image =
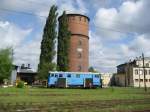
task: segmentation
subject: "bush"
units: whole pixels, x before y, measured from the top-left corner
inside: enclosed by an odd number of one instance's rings
[[[17,88],[22,88],[26,85],[24,85],[24,81],[19,81],[17,85]]]

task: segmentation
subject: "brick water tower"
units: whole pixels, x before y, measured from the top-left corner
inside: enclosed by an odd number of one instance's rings
[[[90,19],[87,16],[79,14],[67,14],[68,22],[68,26],[69,30],[71,33],[70,45],[69,56],[69,71],[74,72],[88,72],[89,62],[89,23]],[[60,16],[59,20],[61,18]]]

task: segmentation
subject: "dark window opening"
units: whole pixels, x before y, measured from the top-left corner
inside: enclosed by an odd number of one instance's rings
[[[85,23],[86,22],[86,18],[84,18]]]
[[[76,74],[76,78],[80,78],[80,74]]]
[[[74,17],[73,15],[72,20],[75,20],[75,16]]]
[[[82,45],[82,41],[80,40],[79,39],[78,45],[81,46]]]
[[[78,66],[78,71],[81,71],[82,69],[81,65]]]
[[[81,58],[82,56],[82,54],[80,53],[78,53],[78,58]]]
[[[96,78],[99,78],[99,75],[95,75]]]
[[[143,82],[143,79],[140,79],[140,82]]]
[[[63,77],[63,74],[59,74],[59,77]]]
[[[79,17],[80,22],[82,19],[82,17]]]
[[[68,74],[67,77],[71,77],[71,74]]]

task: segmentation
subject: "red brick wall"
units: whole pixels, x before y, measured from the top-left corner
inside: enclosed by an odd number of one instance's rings
[[[69,71],[76,72],[88,72],[89,62],[89,40],[88,36],[89,30],[89,22],[87,17],[80,15],[68,15],[68,19],[69,29],[70,30],[72,34],[70,42],[69,64]]]

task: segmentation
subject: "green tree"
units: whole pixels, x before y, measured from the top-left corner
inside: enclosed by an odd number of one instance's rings
[[[90,66],[92,67],[89,67],[88,71],[91,72],[98,72],[93,68],[95,67]]]
[[[1,49],[0,52],[0,84],[2,84],[4,79],[9,79],[10,75],[11,75],[12,65],[12,59],[11,54],[12,54],[11,50],[12,52],[11,48],[7,48],[5,49]]]
[[[41,48],[40,61],[38,67],[38,77],[41,79],[46,79],[48,75],[49,70],[50,71],[53,71],[55,68],[55,63],[53,61],[56,53],[55,48],[56,39],[57,35],[56,28],[57,24],[57,20],[56,19],[58,14],[57,11],[57,7],[54,5],[53,5],[50,10],[48,18],[47,18],[43,33],[43,36],[41,44]]]
[[[62,15],[59,19],[59,25],[58,40],[57,55],[57,69],[60,71],[68,71],[69,67],[69,57],[68,59],[69,54],[70,42],[71,33],[68,29],[68,21],[67,16],[65,12],[65,10]]]

